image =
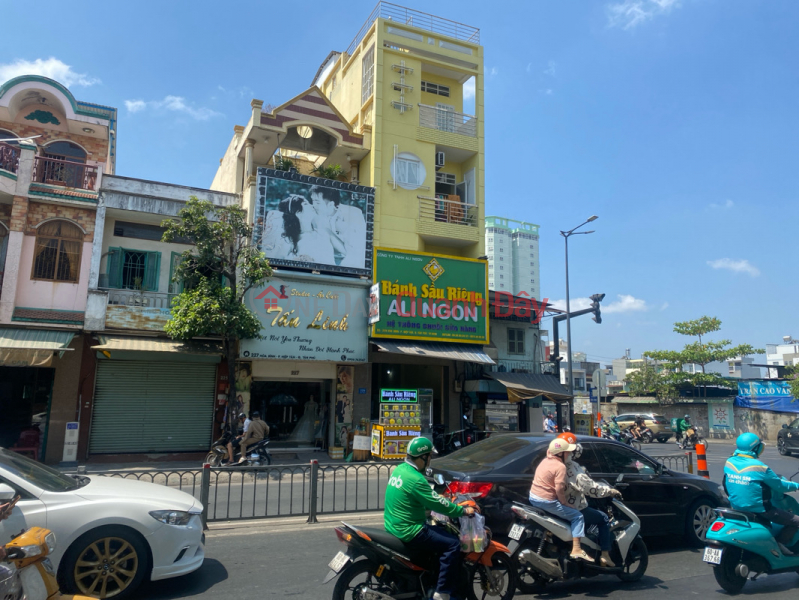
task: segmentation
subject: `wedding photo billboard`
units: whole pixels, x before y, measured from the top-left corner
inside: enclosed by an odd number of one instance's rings
[[[254,242],[266,254],[271,265],[331,272],[371,276],[373,229],[374,188],[266,168],[258,168],[258,184],[254,231]]]

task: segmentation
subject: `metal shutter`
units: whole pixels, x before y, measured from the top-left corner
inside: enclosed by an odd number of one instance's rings
[[[90,442],[90,453],[123,453],[203,451],[209,448],[212,425],[216,368],[215,364],[102,360],[98,364]]]

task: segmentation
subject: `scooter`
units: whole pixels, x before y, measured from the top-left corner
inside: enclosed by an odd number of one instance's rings
[[[695,427],[691,426],[688,430],[685,431],[684,436],[681,441],[678,442],[678,446],[682,449],[687,450],[694,450],[697,444],[703,444],[706,448],[709,445],[706,439],[699,436],[698,431]]]
[[[510,508],[517,519],[509,533],[511,540],[508,546],[517,565],[518,572],[517,587],[524,594],[541,593],[549,582],[560,580],[570,580],[611,574],[626,582],[638,581],[643,577],[648,566],[648,550],[640,534],[640,519],[621,500],[615,499],[596,500],[603,504],[609,516],[613,541],[610,556],[616,567],[601,567],[598,561],[601,553],[596,526],[588,528],[586,537],[582,538],[583,549],[596,561],[592,562],[571,559],[572,538],[570,524],[549,513],[525,504],[516,503]],[[619,475],[617,485],[623,481],[623,475]]]
[[[229,466],[251,466],[270,465],[272,460],[271,455],[268,450],[269,439],[265,438],[248,447],[248,457],[244,462],[239,463],[241,456],[238,443],[234,442],[234,462]],[[220,438],[214,441],[205,461],[213,467],[220,467],[228,455],[227,443],[233,438],[229,432],[225,432]]]
[[[765,520],[756,513],[736,510],[717,508],[718,519],[710,526],[706,536],[708,542],[703,555],[703,561],[713,566],[714,575],[718,584],[730,594],[739,594],[749,578],[754,580],[763,574],[767,575],[781,573],[799,571],[799,554],[791,556],[783,554],[775,538],[783,527]],[[775,507],[799,514],[799,503],[795,498],[772,490],[771,504]],[[799,532],[788,546],[793,549],[799,541]],[[799,473],[795,473],[790,479],[793,480]]]

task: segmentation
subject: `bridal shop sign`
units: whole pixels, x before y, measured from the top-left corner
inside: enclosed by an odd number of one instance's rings
[[[371,337],[478,343],[487,344],[489,339],[488,310],[487,265],[486,260],[452,257],[423,253],[375,248],[374,284],[379,287],[379,296],[370,299],[372,312],[379,315],[372,325]]]
[[[368,357],[368,288],[327,283],[326,281],[298,280],[271,278],[268,282],[249,291],[245,297],[245,303],[258,317],[262,325],[261,339],[241,340],[241,359],[310,360],[344,362],[366,362]]]
[[[374,201],[374,188],[267,168],[258,168],[257,183],[257,195],[254,223],[254,242],[266,255],[272,265],[313,270],[325,272],[371,275]]]

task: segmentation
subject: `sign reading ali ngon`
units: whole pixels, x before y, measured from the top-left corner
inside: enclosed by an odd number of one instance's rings
[[[379,320],[372,325],[372,337],[420,340],[430,340],[487,344],[489,340],[487,266],[485,260],[438,256],[433,254],[375,248],[374,281],[379,287]]]

